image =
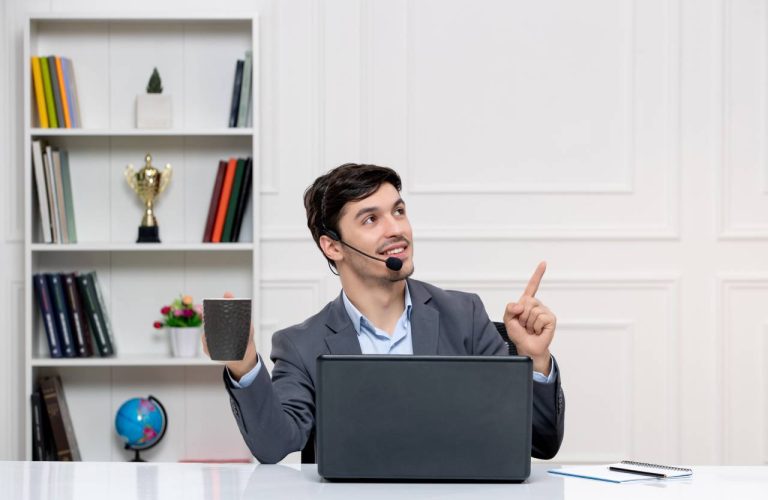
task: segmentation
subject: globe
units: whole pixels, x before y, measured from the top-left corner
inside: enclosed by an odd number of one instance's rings
[[[139,455],[139,451],[148,449],[156,445],[164,436],[167,426],[167,416],[163,405],[154,397],[150,395],[146,398],[133,398],[126,401],[118,409],[115,420],[115,427],[118,434],[125,443],[125,448],[136,451],[133,461],[143,461]]]

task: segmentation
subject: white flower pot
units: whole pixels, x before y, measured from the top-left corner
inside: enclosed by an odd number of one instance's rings
[[[172,128],[172,103],[170,95],[158,94],[143,94],[136,97],[136,126],[141,129],[164,128]]]
[[[179,357],[188,358],[197,357],[201,345],[202,327],[189,327],[185,328],[168,328],[170,337],[171,351],[173,357]]]

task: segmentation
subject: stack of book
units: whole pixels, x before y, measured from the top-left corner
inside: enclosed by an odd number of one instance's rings
[[[41,377],[31,397],[33,460],[38,461],[80,461],[81,457],[61,380],[59,376]]]
[[[252,157],[236,159],[232,157],[227,161],[221,160],[219,164],[210,202],[204,235],[203,242],[238,242],[245,210],[251,193],[252,177]]]
[[[233,88],[229,121],[229,127],[252,127],[252,107],[251,90],[253,86],[252,75],[252,69],[253,63],[252,50],[247,50],[243,60],[237,60]]]
[[[32,146],[32,165],[35,182],[43,239],[45,243],[76,243],[77,239],[69,165],[68,151],[43,144],[40,140],[34,140]]]
[[[77,128],[82,126],[74,72],[72,61],[67,58],[56,56],[39,57],[34,55],[31,59],[32,77],[38,120],[38,127],[43,128]]]
[[[51,358],[91,357],[95,352],[102,356],[114,355],[113,337],[112,328],[95,271],[83,273],[37,273],[33,275],[34,288],[44,327]]]

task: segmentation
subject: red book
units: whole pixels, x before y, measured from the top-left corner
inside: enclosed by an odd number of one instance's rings
[[[219,163],[214,186],[210,202],[204,235],[203,242],[211,242],[212,240],[213,229],[217,213],[217,209],[222,190],[225,172],[227,166],[227,162],[222,160]]]
[[[222,235],[233,184],[235,175],[237,162],[236,158],[232,157],[229,160],[227,167],[221,194],[217,211],[216,219],[214,225],[212,237],[212,242],[221,242]]]

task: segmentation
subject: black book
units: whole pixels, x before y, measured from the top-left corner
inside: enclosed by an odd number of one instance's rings
[[[234,82],[229,123],[229,127],[237,127],[237,119],[239,111],[239,102],[241,90],[244,65],[244,60],[237,60]]]
[[[43,406],[42,397],[39,391],[36,389],[31,396],[32,422],[32,441],[33,461],[41,461],[46,460],[46,455],[43,425]]]
[[[56,273],[46,273],[46,277],[53,305],[54,315],[54,321],[60,334],[61,346],[64,357],[76,357],[77,354],[74,342],[74,337],[70,320],[70,315],[66,301],[66,297],[60,275]]]
[[[247,207],[248,199],[250,198],[252,183],[252,158],[249,157],[246,162],[242,183],[235,214],[234,225],[232,232],[231,239],[232,242],[239,242],[239,236],[245,210]]]
[[[55,313],[47,280],[44,274],[36,273],[33,277],[34,288],[36,293],[38,305],[40,310],[50,354],[51,358],[59,358],[63,357],[60,336],[56,324]]]

